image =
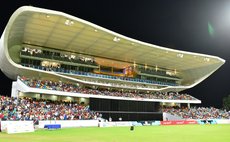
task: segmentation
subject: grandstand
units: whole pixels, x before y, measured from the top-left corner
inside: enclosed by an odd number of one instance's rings
[[[108,119],[111,117],[114,121],[122,120],[126,121],[141,120],[162,120],[163,116],[162,107],[181,106],[190,108],[190,104],[198,104],[202,102],[188,94],[181,94],[180,92],[195,86],[207,78],[226,62],[224,60],[215,56],[170,49],[136,40],[122,35],[76,17],[61,12],[28,6],[23,6],[16,10],[11,17],[1,37],[0,44],[0,67],[3,73],[8,77],[15,80],[12,84],[11,96],[19,98],[27,97],[39,100],[46,100],[66,102],[75,102],[89,108],[94,113],[99,113],[103,118]],[[175,114],[167,110],[168,113]]]

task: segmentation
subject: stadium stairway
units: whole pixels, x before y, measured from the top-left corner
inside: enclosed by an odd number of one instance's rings
[[[164,121],[169,120],[183,120],[183,118],[176,115],[171,115],[173,114],[163,112],[163,119]]]

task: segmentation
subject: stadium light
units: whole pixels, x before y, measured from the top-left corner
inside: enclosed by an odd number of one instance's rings
[[[205,56],[204,61],[209,62],[210,60],[211,59],[206,57]]]
[[[183,58],[184,55],[182,53],[178,53],[180,54],[177,54],[177,57]]]
[[[155,70],[158,71],[158,66],[156,64]]]
[[[115,42],[119,42],[120,40],[120,38],[116,37],[114,37],[113,40]]]
[[[68,19],[66,19],[65,24],[65,25],[70,26],[74,24],[74,22]]]

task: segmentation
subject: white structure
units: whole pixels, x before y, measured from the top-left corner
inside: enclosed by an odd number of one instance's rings
[[[1,37],[0,44],[0,67],[3,73],[10,78],[16,80],[18,76],[24,76],[44,78],[54,78],[58,80],[69,81],[85,85],[98,86],[104,86],[117,88],[153,91],[159,91],[166,92],[173,91],[178,92],[195,86],[207,78],[226,62],[218,57],[214,56],[171,49],[147,43],[127,37],[81,19],[61,12],[28,6],[23,6],[16,10],[11,17]],[[23,85],[18,85],[20,81],[13,83],[12,95],[14,96],[21,92],[26,93],[31,92],[36,93],[40,93],[43,91],[29,88],[30,87],[19,88]],[[134,71],[128,79],[120,79],[128,74],[116,73],[118,71],[129,69],[130,66]],[[97,64],[86,64],[72,61],[76,57],[85,61],[92,60]],[[75,72],[75,68],[79,69],[81,67],[84,69],[89,69],[92,71],[81,74]],[[54,54],[58,56],[68,57],[71,61],[64,61],[59,58],[54,58]],[[34,56],[34,52],[41,52],[44,55]],[[55,70],[47,70],[47,66],[50,67],[56,66]],[[197,100],[195,101],[186,101],[186,103],[201,103]],[[67,70],[59,70],[60,65],[69,69]],[[46,94],[60,94],[44,90]],[[61,92],[61,95],[71,96],[71,94]],[[156,100],[163,103],[166,100]],[[49,53],[53,54],[50,56],[44,56]],[[96,97],[90,95],[86,97]],[[180,102],[168,100],[170,102]],[[32,55],[28,55],[29,51]],[[105,72],[102,71],[108,68]],[[24,48],[26,53],[24,55]],[[76,94],[73,96],[80,96]],[[110,73],[107,72],[109,69]]]

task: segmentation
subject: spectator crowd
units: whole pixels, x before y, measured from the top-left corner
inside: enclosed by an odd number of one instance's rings
[[[163,112],[170,113],[170,114],[178,116],[184,119],[230,119],[230,116],[228,111],[219,109],[212,107],[196,107],[188,108],[170,107],[165,107],[164,109],[163,107]]]
[[[75,102],[52,101],[48,100],[38,100],[30,98],[14,98],[10,97],[0,96],[0,120],[31,120],[35,121],[42,120],[82,120],[97,119],[100,115],[95,112],[90,110],[88,105],[81,105]],[[189,108],[169,107],[164,107],[161,111],[175,115],[176,115],[184,119],[230,119],[230,113],[225,110],[218,109],[213,107],[197,107]]]
[[[89,106],[80,105],[80,104],[73,102],[52,101],[48,100],[39,100],[28,98],[15,98],[0,96],[0,120],[34,120],[32,121],[40,120],[80,120],[97,119],[98,114],[96,112],[90,111]]]
[[[35,88],[45,89],[52,90],[68,92],[80,93],[85,94],[102,95],[109,96],[124,97],[133,98],[140,99],[138,98],[153,99],[157,99],[176,100],[197,100],[197,99],[187,94],[180,94],[176,92],[165,93],[161,92],[152,92],[148,91],[142,92],[129,91],[115,90],[109,89],[111,90],[105,89],[85,88],[79,87],[79,85],[70,83],[67,83],[59,81],[44,80],[32,79],[23,76],[18,78],[25,84],[30,87]]]

